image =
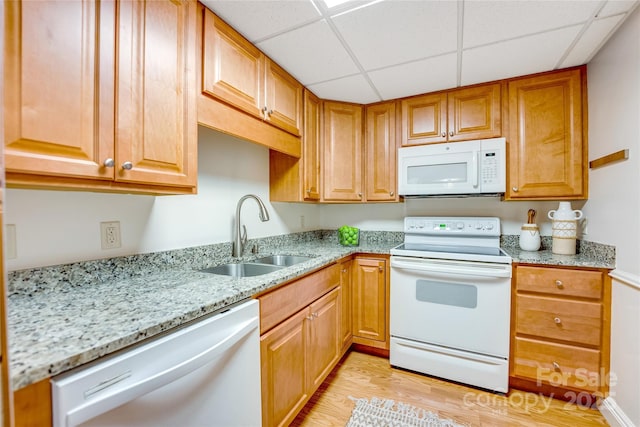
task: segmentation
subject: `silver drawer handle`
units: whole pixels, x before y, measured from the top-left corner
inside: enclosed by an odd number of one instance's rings
[[[112,158],[108,158],[104,160],[103,165],[108,168],[114,167],[115,163],[114,159]]]
[[[558,363],[554,361],[553,364],[554,369],[558,371],[562,370],[561,369],[559,364]]]
[[[559,288],[563,288],[563,282],[560,280],[555,280],[555,285]]]
[[[554,321],[556,324],[560,324],[562,323],[560,318],[559,317],[555,317],[554,320]]]
[[[133,166],[132,162],[128,161],[127,161],[122,164],[122,169],[126,170],[130,170],[134,167]]]

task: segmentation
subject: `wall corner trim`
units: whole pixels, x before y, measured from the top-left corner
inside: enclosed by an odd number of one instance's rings
[[[598,408],[611,427],[636,427],[634,424],[617,404],[615,400],[611,397],[608,397],[602,401],[598,404]]]

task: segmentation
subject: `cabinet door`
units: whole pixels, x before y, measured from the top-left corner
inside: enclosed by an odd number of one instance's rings
[[[489,138],[501,136],[501,87],[499,83],[490,85],[474,87],[448,92],[448,141],[452,142],[465,140]]]
[[[6,1],[1,7],[5,7],[5,55],[4,82],[5,159],[7,172],[73,177],[86,177],[113,180],[114,170],[103,166],[105,159],[114,157],[113,116],[114,106],[115,4],[111,2],[29,1]]]
[[[402,113],[402,146],[447,142],[447,97],[446,93],[437,93],[415,97],[403,100],[401,105]]]
[[[386,261],[379,259],[356,258],[354,262],[354,270],[352,287],[353,309],[353,328],[354,342],[356,337],[363,338],[367,340],[385,342],[387,338],[387,307],[386,284]]]
[[[397,186],[397,165],[396,102],[391,102],[367,107],[366,114],[366,180],[365,184],[367,201],[393,201],[397,200],[396,190]]]
[[[195,92],[195,31],[196,3],[192,1],[147,1],[132,2],[127,1],[119,3],[119,41],[117,103],[116,180],[180,186],[195,186],[197,178],[197,126]]]
[[[305,348],[307,340],[306,331],[306,318],[309,314],[309,310],[305,309],[290,318],[261,337],[262,410],[263,426],[270,426],[288,425],[303,406],[307,399],[306,355]]]
[[[341,343],[339,335],[340,330],[339,295],[339,289],[335,289],[309,306],[308,330],[306,352],[308,384],[310,388],[309,393],[313,393],[321,384],[337,362],[340,356]]]
[[[212,96],[259,118],[264,118],[263,111],[265,100],[261,98],[264,84],[264,56],[259,50],[208,9],[204,8],[203,50],[202,67],[202,93]]]
[[[324,180],[323,199],[329,201],[362,201],[362,106],[337,102],[324,102],[324,136],[323,140],[324,152],[324,160],[323,164]]]
[[[587,197],[586,152],[582,132],[582,87],[581,70],[577,69],[510,81],[508,85],[509,107],[509,171],[506,195],[507,199],[578,199]]]
[[[340,333],[342,352],[344,353],[351,346],[353,334],[352,321],[352,267],[353,261],[349,260],[341,263],[340,266],[341,270],[340,283],[341,327]]]
[[[320,119],[321,107],[321,101],[309,91],[304,91],[304,128],[302,153],[303,171],[303,199],[316,201],[320,199],[320,151],[321,123]]]
[[[265,60],[266,69],[265,76],[267,118],[268,122],[280,128],[297,136],[300,135],[302,112],[302,100],[303,88],[301,84],[279,66],[267,58]]]

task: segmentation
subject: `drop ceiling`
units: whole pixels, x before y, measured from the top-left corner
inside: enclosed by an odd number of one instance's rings
[[[208,7],[321,98],[366,104],[396,98],[578,65],[587,63],[634,9],[640,0],[518,0],[489,1],[481,0],[406,0],[351,1],[329,8],[324,0],[200,0]]]

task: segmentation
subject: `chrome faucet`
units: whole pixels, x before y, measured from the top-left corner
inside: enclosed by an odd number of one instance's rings
[[[246,226],[242,225],[242,234],[241,232],[240,217],[242,204],[246,199],[251,198],[255,199],[259,206],[259,217],[262,222],[269,221],[269,215],[263,202],[258,196],[251,194],[247,194],[241,198],[238,202],[236,210],[235,221],[234,241],[232,251],[232,257],[241,257],[243,253],[247,240]]]

